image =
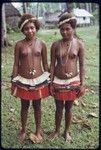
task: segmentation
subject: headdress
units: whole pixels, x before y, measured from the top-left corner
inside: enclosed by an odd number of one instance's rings
[[[62,24],[67,23],[72,20],[76,20],[76,17],[72,17],[70,18],[69,18],[59,22],[58,25],[59,28]]]
[[[39,30],[40,26],[40,23],[38,19],[34,16],[30,14],[23,14],[21,17],[21,18],[18,24],[19,29],[22,31],[25,24],[29,22],[33,22],[35,25],[37,30]]]
[[[73,28],[75,28],[77,20],[75,16],[74,15],[74,14],[66,12],[60,16],[58,23],[58,27],[59,27],[65,23],[70,23]]]
[[[22,30],[22,29],[26,23],[30,22],[28,21],[34,21],[38,19],[35,18],[31,18],[27,19],[23,22],[22,23],[20,26],[20,30]]]

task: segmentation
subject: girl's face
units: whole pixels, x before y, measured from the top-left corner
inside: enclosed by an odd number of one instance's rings
[[[61,36],[62,34],[63,39],[67,40],[71,39],[72,35],[73,37],[74,31],[70,24],[64,23],[65,24],[61,25],[60,30]]]
[[[35,36],[36,32],[36,28],[33,22],[28,22],[28,24],[27,22],[23,28],[23,34],[27,37],[25,38],[31,39]]]

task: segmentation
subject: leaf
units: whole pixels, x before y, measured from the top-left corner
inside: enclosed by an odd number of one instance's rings
[[[98,118],[98,115],[96,113],[92,112],[93,113],[88,113],[90,114],[87,116],[92,117]]]
[[[99,105],[99,103],[93,103],[97,108]]]
[[[10,112],[14,112],[15,110],[16,109],[12,108],[11,107]]]
[[[86,87],[85,92],[89,92],[89,89],[87,88]]]
[[[84,122],[82,125],[82,127],[84,127],[90,130],[91,130],[91,126],[88,122]]]
[[[81,105],[84,107],[87,105],[82,101],[81,100]]]
[[[97,103],[92,103],[92,105],[88,107],[93,108],[98,108],[99,106],[99,104]]]
[[[91,93],[94,94],[95,94],[95,91],[94,90],[90,90]]]
[[[10,118],[10,122],[11,121],[15,122],[16,121],[15,118],[11,117],[13,118]]]
[[[79,116],[75,117],[75,115],[72,119],[72,122],[75,123],[80,123],[84,121],[83,118],[82,118]]]
[[[86,75],[85,79],[89,79],[88,75],[87,77]]]
[[[75,100],[77,101],[74,101],[74,105],[78,106],[79,105],[79,101]]]

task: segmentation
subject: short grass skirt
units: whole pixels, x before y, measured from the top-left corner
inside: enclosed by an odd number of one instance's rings
[[[16,97],[18,97],[25,100],[38,100],[39,99],[48,97],[50,95],[49,92],[50,94],[49,89],[49,85],[42,85],[39,87],[35,89],[33,89],[27,90],[19,86],[13,85],[12,86],[11,94]]]
[[[44,78],[44,79],[43,83],[41,79],[41,82],[36,85],[32,86],[32,85],[25,84],[27,83],[32,80],[30,79],[31,80],[27,79],[26,79],[20,76],[19,79],[17,76],[16,79],[18,79],[14,81],[13,79],[14,82],[12,82],[11,91],[11,95],[13,95],[15,97],[19,97],[20,99],[29,100],[36,100],[48,97],[50,95],[49,86],[49,77],[47,81],[47,79],[46,75],[47,77],[46,73],[43,78]],[[35,82],[36,80],[35,78],[32,83],[31,81],[31,84]],[[19,82],[21,81],[19,80],[24,81],[23,83]]]
[[[67,80],[64,80],[58,79],[56,76],[53,82],[53,86],[55,91],[54,97],[56,100],[69,101],[73,101],[77,99],[78,98],[78,94],[80,91],[80,84],[79,77],[77,74],[77,76]]]

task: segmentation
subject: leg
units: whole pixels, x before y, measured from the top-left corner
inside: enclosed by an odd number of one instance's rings
[[[51,136],[52,141],[53,140],[57,138],[58,138],[60,131],[61,122],[62,118],[63,111],[64,103],[63,101],[55,100],[56,109],[55,116],[55,130],[53,134]]]
[[[36,131],[35,134],[31,135],[32,139],[33,137],[33,142],[41,142],[43,138],[42,136],[43,136],[42,130],[41,127],[41,100],[39,99],[40,100],[36,100],[32,102],[33,107],[34,111],[34,115],[36,127]]]
[[[21,129],[19,133],[18,132],[18,137],[19,141],[21,141],[22,142],[25,138],[25,134],[26,130],[25,132],[26,128],[27,118],[28,110],[30,102],[25,100],[21,99]]]
[[[69,134],[69,129],[71,122],[72,115],[72,111],[71,110],[73,105],[73,101],[66,101],[65,104],[65,124],[64,137],[66,142],[71,142],[71,138]]]

